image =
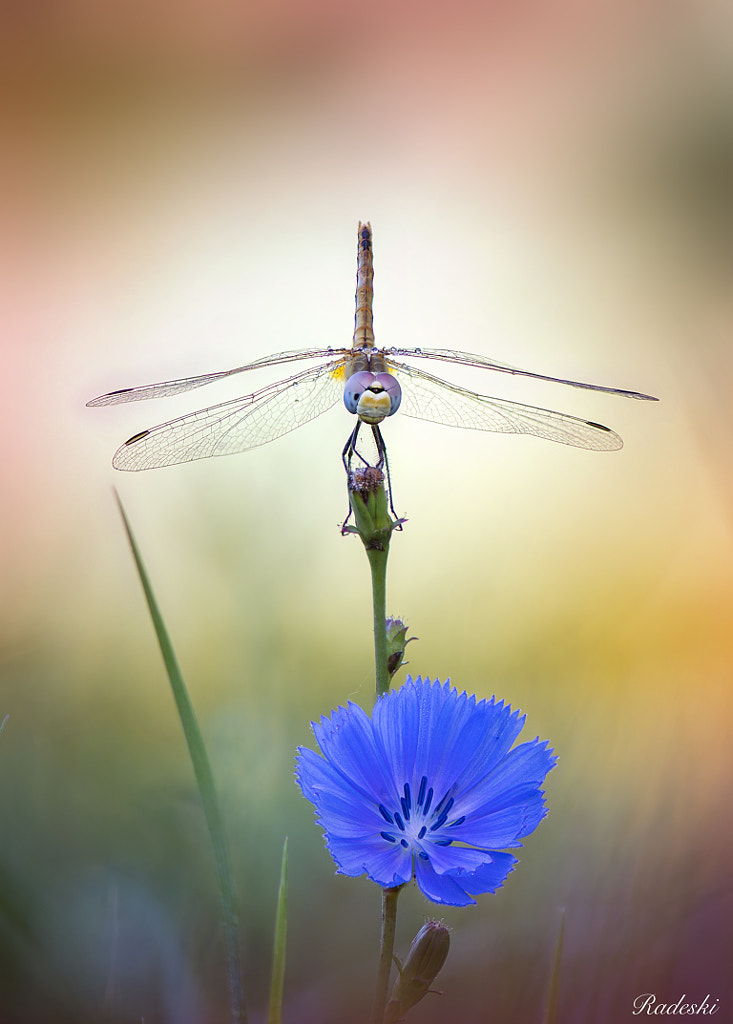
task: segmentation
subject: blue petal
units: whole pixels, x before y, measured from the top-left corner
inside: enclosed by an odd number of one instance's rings
[[[486,862],[472,872],[466,875],[459,871],[456,878],[460,885],[465,886],[466,891],[476,895],[493,892],[498,888],[502,886],[508,875],[519,861],[511,854],[492,851],[490,862]]]
[[[438,875],[431,866],[429,862],[417,856],[415,863],[415,875],[418,886],[426,897],[435,903],[457,906],[465,906],[476,902],[466,891],[458,881],[448,874]]]
[[[517,711],[512,712],[510,706],[493,703],[481,702],[477,707],[477,712],[467,724],[456,741],[456,746],[453,753],[457,763],[461,760],[465,763],[456,779],[456,788],[462,792],[468,791],[479,781],[484,779],[494,767],[500,764],[524,726],[525,718]]]
[[[420,702],[418,689],[408,677],[408,681],[398,690],[389,692],[376,703],[373,713],[373,722],[375,739],[385,761],[389,766],[398,787],[413,778],[420,721]]]
[[[399,690],[391,692],[376,704],[374,715],[375,737],[398,782],[411,781],[414,785],[425,774],[436,788],[443,786],[441,797],[446,788],[438,772],[441,761],[449,752],[450,731],[459,729],[464,716],[469,716],[472,710],[466,693],[460,695],[447,684],[408,677],[407,681]],[[402,734],[403,728],[409,732],[407,736]],[[455,775],[451,771],[451,783]]]
[[[429,679],[423,681],[420,677],[413,683],[409,677],[405,686],[412,684],[418,697],[419,705],[420,726],[415,761],[415,772],[418,778],[428,774],[436,760],[434,749],[436,732],[445,728],[444,719],[446,715],[455,719],[461,715],[467,704],[467,696],[463,694],[464,699],[460,704],[457,691],[447,682],[443,685],[437,680],[432,684]]]
[[[360,841],[345,840],[327,835],[326,840],[327,846],[341,873],[354,877],[365,874],[373,881],[383,887],[393,887],[410,881],[412,874],[412,857],[410,851],[405,849],[399,844],[390,844],[380,837],[374,836]]]
[[[534,804],[525,806],[525,821],[519,834],[518,838],[523,838],[533,832],[539,823],[547,814],[547,810],[544,804],[544,798],[542,797]]]
[[[367,808],[342,799],[334,794],[323,794],[315,804],[320,823],[330,834],[346,837],[366,836],[378,834],[384,827],[385,823],[376,808]]]
[[[501,762],[481,779],[477,779],[472,789],[461,789],[460,812],[467,815],[492,809],[498,809],[519,798],[513,795],[521,789],[540,785],[556,762],[553,752],[547,749],[547,744],[534,740],[519,746],[508,752]]]
[[[494,770],[487,774],[493,787],[497,787],[515,785],[519,782],[532,782],[541,783],[557,762],[557,758],[549,747],[547,742],[535,739],[519,745],[509,752],[502,762]]]
[[[459,836],[465,841],[472,841],[471,836],[483,834],[487,828],[505,828],[509,830],[513,827],[512,822],[516,820],[518,830],[514,835],[526,835],[533,829],[527,825],[534,820],[534,828],[543,817],[544,793],[532,783],[509,790],[496,796],[492,795],[481,806],[468,810],[462,800],[456,803],[454,812],[464,819],[460,825],[449,825],[441,829],[441,838],[455,838]],[[502,844],[497,838],[496,845],[501,846]]]
[[[455,746],[460,734],[475,713],[476,703],[474,696],[469,697],[465,692],[460,694],[447,683],[442,686],[437,680],[434,684],[424,683],[420,690],[421,705],[420,709],[421,723],[418,751],[415,761],[415,778],[427,777],[436,795],[436,800],[440,800],[453,784],[462,767],[459,756],[455,757]]]
[[[358,705],[349,702],[348,709],[340,708],[332,714],[331,719],[322,718],[320,724],[313,723],[313,730],[320,748],[327,759],[345,779],[368,799],[374,800],[376,804],[383,802],[394,802],[396,795],[395,783],[389,770],[375,744],[371,721]]]
[[[319,821],[326,831],[344,837],[375,835],[384,827],[384,820],[372,800],[367,800],[324,759],[306,748],[300,748],[297,763],[296,778],[305,796],[315,805]]]
[[[469,873],[475,870],[490,859],[490,855],[484,850],[478,850],[461,846],[442,846],[432,843],[426,846],[432,867],[439,875],[461,871]]]
[[[460,799],[460,811],[472,820],[513,807],[519,807],[532,804],[542,799],[543,792],[535,781],[521,784],[497,793],[491,791],[490,786],[485,787],[489,791],[484,793],[485,802],[473,807],[470,802]],[[474,798],[478,801],[478,794],[474,793]]]
[[[415,764],[415,779],[424,775],[429,779],[439,801],[448,791],[455,792],[458,783],[470,787],[476,775],[481,777],[501,759],[521,730],[524,719],[501,702],[482,700],[477,705],[475,697],[457,691],[448,685],[422,683],[418,680],[419,685],[421,726],[418,753]]]
[[[479,817],[473,815],[461,824],[440,830],[440,836],[486,849],[492,850],[521,845],[519,837],[529,833],[523,830],[528,819],[528,812],[524,806],[514,806]]]
[[[332,792],[355,793],[356,791],[349,781],[336,771],[330,763],[309,748],[299,747],[296,762],[296,780],[307,799],[314,803],[318,800],[318,794],[324,791]]]

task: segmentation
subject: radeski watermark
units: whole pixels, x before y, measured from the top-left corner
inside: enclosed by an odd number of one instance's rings
[[[654,993],[639,994],[634,1000],[632,1014],[637,1015],[645,1014],[650,1015],[714,1015],[720,1008],[719,999],[706,994],[700,1002],[687,1002],[688,998],[685,993],[675,1002],[666,1002],[659,1000]]]

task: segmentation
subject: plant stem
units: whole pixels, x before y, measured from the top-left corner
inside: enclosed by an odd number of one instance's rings
[[[388,669],[388,658],[386,624],[386,571],[388,552],[388,547],[381,549],[367,547],[367,554],[370,564],[372,587],[375,666],[376,700],[388,691],[390,686],[390,675]]]
[[[397,900],[402,887],[387,888],[382,891],[382,923],[380,945],[380,954],[374,1000],[370,1024],[383,1024],[390,976],[392,965],[396,926]]]
[[[386,601],[386,571],[390,540],[393,530],[401,527],[402,520],[392,520],[380,467],[360,474],[358,486],[356,474],[349,476],[349,496],[356,523],[354,528],[344,528],[359,535],[364,545],[370,565],[372,589],[375,672],[375,701],[388,692],[390,687],[389,644],[387,630]],[[370,1024],[384,1024],[388,987],[392,965],[396,925],[397,899],[401,886],[384,889],[382,895],[382,921],[380,950],[376,986]],[[398,659],[393,670],[401,663],[404,646],[404,626],[402,634],[397,634],[403,642],[403,651],[397,651]]]

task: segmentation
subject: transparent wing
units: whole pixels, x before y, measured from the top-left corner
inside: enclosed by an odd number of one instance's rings
[[[642,400],[658,401],[652,396],[637,392],[580,382],[536,373],[520,369],[487,357],[457,350],[424,348],[404,349],[390,348],[382,353],[389,364],[393,355],[404,358],[431,359],[479,368],[484,368],[507,374],[517,375],[550,382]]]
[[[165,382],[155,383],[139,387],[117,390],[89,401],[86,407],[99,407],[138,401],[161,397],[173,396],[249,370],[257,369],[305,359],[328,358],[346,354],[347,350],[327,349],[309,349],[289,351],[266,357],[233,369]]]
[[[112,465],[119,470],[136,471],[164,467],[198,459],[241,452],[267,443],[319,416],[334,405],[343,393],[342,359],[309,369],[251,394],[187,414],[134,435],[117,450]]]
[[[393,364],[399,375],[409,377],[409,383],[404,386],[400,410],[412,417],[449,426],[488,431],[534,435],[569,445],[594,450],[617,450],[624,444],[617,434],[603,425],[554,411],[477,394],[432,376],[424,371],[402,364]]]

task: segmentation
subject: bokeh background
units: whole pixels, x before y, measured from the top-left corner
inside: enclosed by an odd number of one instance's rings
[[[463,371],[452,378],[481,390],[606,422],[625,437],[623,452],[599,455],[529,438],[468,434],[397,417],[386,426],[397,508],[410,521],[392,545],[388,602],[420,639],[409,647],[410,669],[486,696],[495,692],[528,713],[527,734],[550,738],[561,760],[547,782],[549,812],[503,890],[470,909],[445,911],[453,946],[436,995],[412,1012],[415,1022],[540,1021],[561,914],[566,915],[558,1019],[597,1024],[631,1021],[634,997],[719,1001],[718,1021],[733,1020],[731,855],[732,709],[731,269],[733,236],[730,7],[712,2],[528,0],[522,4],[217,0],[113,4],[65,0],[2,8],[2,400],[1,716],[10,715],[0,739],[0,1020],[19,1024],[93,1021],[198,1024],[226,1019],[226,990],[213,864],[183,739],[112,494],[117,486],[137,534],[207,739],[229,832],[244,935],[250,1019],[264,1020],[280,849],[289,836],[291,895],[285,1020],[297,1024],[366,1019],[377,953],[379,893],[369,881],[338,878],[292,776],[295,745],[309,741],[309,721],[349,698],[369,702],[372,687],[369,574],[360,544],[338,534],[346,503],[340,453],[351,423],[340,409],[274,444],[243,455],[133,476],[111,470],[112,451],[136,430],[235,393],[241,383],[156,404],[87,411],[86,400],[115,388],[229,367],[282,349],[351,341],[357,220],[371,220],[375,236],[375,327],[381,345],[458,346],[538,371],[655,393],[659,406]],[[397,946],[403,954],[431,907],[412,889],[402,896]]]

